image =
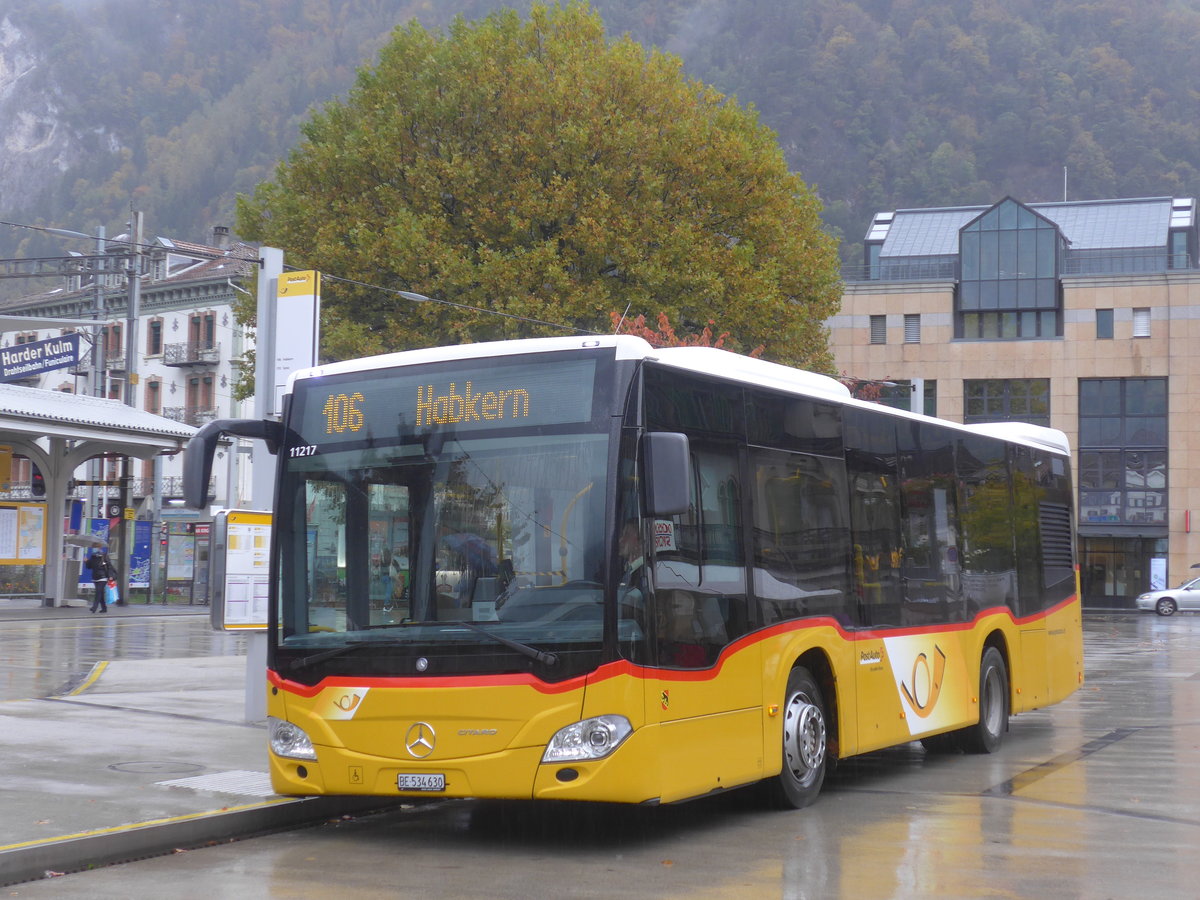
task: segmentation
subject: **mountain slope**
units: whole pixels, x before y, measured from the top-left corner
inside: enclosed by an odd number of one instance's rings
[[[777,131],[790,164],[823,197],[826,223],[846,241],[844,256],[851,261],[871,215],[878,209],[995,201],[1007,193],[1028,201],[1093,197],[1200,194],[1200,95],[1195,84],[1194,47],[1200,44],[1200,4],[1147,0],[1134,10],[1116,0],[1021,0],[966,3],[945,0],[594,0],[609,29],[679,54],[688,73],[757,108],[764,122]],[[395,25],[415,16],[428,26],[442,26],[457,12],[474,19],[502,4],[485,0],[215,0],[95,0],[66,7],[34,0],[0,0],[0,122],[6,123],[0,167],[0,220],[43,221],[83,232],[125,221],[131,204],[144,211],[151,231],[200,239],[213,224],[231,222],[234,197],[270,175],[277,160],[287,154],[310,107],[342,94]],[[50,242],[0,229],[0,256],[59,250]]]

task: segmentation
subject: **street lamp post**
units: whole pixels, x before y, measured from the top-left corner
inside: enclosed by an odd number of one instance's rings
[[[140,301],[140,280],[142,213],[135,211],[131,216],[129,239],[129,252],[126,271],[128,288],[125,335],[125,370],[124,401],[127,406],[136,407],[137,365],[137,330]],[[120,517],[117,528],[122,565],[118,570],[121,580],[121,586],[118,603],[122,605],[128,602],[131,578],[132,523],[127,514],[130,505],[131,471],[131,458],[127,455],[122,458],[119,494]]]

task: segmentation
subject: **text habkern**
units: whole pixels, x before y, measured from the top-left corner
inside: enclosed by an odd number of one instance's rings
[[[475,392],[471,381],[467,381],[463,393],[458,392],[456,383],[451,382],[447,393],[437,394],[433,385],[418,385],[416,426],[421,427],[436,424],[453,424],[492,420],[525,418],[529,416],[530,398],[527,390],[519,388]]]

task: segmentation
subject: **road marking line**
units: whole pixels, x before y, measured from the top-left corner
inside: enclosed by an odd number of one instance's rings
[[[82,693],[93,685],[99,678],[107,667],[109,662],[105,659],[94,664],[88,675],[82,683],[66,694],[61,696],[75,696]]]
[[[297,798],[288,797],[256,803],[227,807],[215,810],[98,829],[60,836],[5,845],[0,845],[0,853],[28,847],[57,843],[85,838],[124,833],[146,828],[180,823],[256,809],[266,808],[281,804],[297,802]]]

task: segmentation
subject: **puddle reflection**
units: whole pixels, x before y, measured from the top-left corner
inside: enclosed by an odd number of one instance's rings
[[[159,618],[78,619],[55,622],[23,621],[8,623],[0,632],[0,701],[42,698],[62,694],[83,680],[98,661],[238,656],[245,654],[245,635],[213,631],[207,616],[172,616]]]

